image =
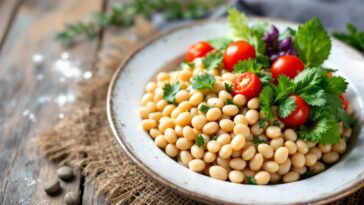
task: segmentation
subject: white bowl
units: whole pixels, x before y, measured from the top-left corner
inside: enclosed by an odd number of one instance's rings
[[[130,56],[127,61],[123,63],[115,74],[109,88],[107,112],[112,129],[121,146],[128,156],[143,170],[152,177],[163,184],[198,200],[212,203],[233,204],[283,204],[324,203],[336,200],[349,194],[364,186],[364,131],[363,127],[364,73],[364,57],[357,51],[334,39],[330,57],[325,64],[330,67],[334,68],[350,82],[348,93],[349,100],[355,110],[358,121],[353,134],[355,138],[352,142],[348,151],[340,161],[324,172],[311,178],[287,184],[260,186],[238,184],[217,180],[189,170],[170,158],[154,144],[148,133],[143,130],[140,125],[141,119],[138,113],[138,109],[146,82],[150,80],[169,62],[185,53],[189,45],[198,41],[219,37],[227,34],[229,28],[225,19],[200,22],[180,28],[155,38]],[[265,18],[255,18],[248,21],[265,21],[276,26],[281,30],[288,26],[297,28],[298,24],[280,20]]]

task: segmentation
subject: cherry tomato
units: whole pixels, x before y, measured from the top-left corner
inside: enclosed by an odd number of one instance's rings
[[[271,71],[272,75],[275,80],[275,82],[277,82],[278,76],[281,75],[285,75],[292,79],[296,76],[302,71],[304,70],[304,65],[302,61],[296,56],[292,55],[287,55],[279,57],[277,60],[275,60],[271,67]]]
[[[308,120],[309,116],[309,107],[300,96],[296,95],[293,95],[289,97],[291,98],[295,98],[296,105],[296,109],[287,117],[282,119],[280,119],[284,124],[290,127],[295,127],[299,126],[303,124]]]
[[[262,86],[261,82],[259,78],[256,74],[249,72],[245,72],[237,77],[234,82],[233,89],[233,93],[234,95],[238,94],[242,94],[243,95],[248,99],[250,99],[258,96],[261,90]]]
[[[194,60],[196,58],[200,57],[204,57],[205,55],[215,49],[207,42],[202,41],[197,43],[196,43],[190,46],[186,54],[186,60],[190,62]]]
[[[348,107],[348,103],[349,104],[347,99],[344,95],[340,95],[339,97],[342,104],[343,109],[347,110]]]
[[[238,63],[241,60],[245,60],[256,57],[256,52],[253,46],[247,42],[243,41],[236,41],[229,45],[226,49],[224,53],[224,60],[223,58],[224,65],[226,70],[233,71],[234,65]]]

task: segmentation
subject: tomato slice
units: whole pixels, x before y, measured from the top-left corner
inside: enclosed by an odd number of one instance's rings
[[[291,55],[280,56],[277,60],[275,60],[271,67],[271,71],[272,75],[275,80],[275,82],[277,82],[278,76],[281,75],[285,75],[292,79],[297,76],[300,72],[304,70],[304,64],[297,56]]]
[[[300,96],[296,95],[291,95],[290,98],[295,98],[296,105],[296,109],[287,117],[282,119],[280,118],[281,121],[286,125],[290,127],[295,127],[299,126],[303,124],[308,120],[309,116],[309,107]]]
[[[202,57],[203,57],[214,49],[208,42],[202,41],[197,43],[196,43],[190,46],[186,54],[186,59],[187,61],[192,62],[195,58]]]
[[[342,104],[343,109],[345,110],[349,109],[348,108],[349,103],[346,97],[344,96],[346,95],[340,95],[339,97]]]
[[[244,61],[242,60],[252,59],[256,57],[256,53],[255,49],[252,45],[245,41],[236,41],[229,45],[226,49],[224,53],[224,57],[223,61],[225,69],[229,71],[233,71],[234,67],[234,65],[238,63],[240,60]]]
[[[234,95],[238,94],[242,94],[243,95],[248,99],[250,99],[258,96],[261,90],[262,86],[261,82],[258,76],[255,74],[251,72],[245,72],[237,77],[234,82],[233,89],[233,93]]]

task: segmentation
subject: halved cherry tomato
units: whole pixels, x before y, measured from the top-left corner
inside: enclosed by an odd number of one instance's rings
[[[262,86],[261,82],[259,78],[256,74],[249,72],[245,72],[237,77],[234,82],[233,89],[233,93],[234,95],[238,94],[242,94],[243,95],[248,99],[250,99],[258,96],[261,90]]]
[[[285,75],[292,79],[296,76],[302,71],[304,70],[304,64],[297,56],[291,55],[280,56],[277,60],[275,60],[271,67],[271,71],[272,75],[275,80],[275,82],[277,82],[278,76],[281,75]]]
[[[308,120],[309,116],[309,107],[300,96],[296,95],[291,95],[290,98],[295,98],[296,105],[296,109],[287,117],[282,119],[280,119],[284,124],[290,127],[295,127],[299,126],[303,124]]]
[[[348,104],[348,102],[347,97],[346,99],[345,95],[340,95],[339,97],[342,104],[343,109],[346,110],[347,110],[349,102]]]
[[[204,57],[205,55],[215,49],[207,42],[203,41],[196,43],[190,46],[186,54],[186,60],[190,62],[194,60],[196,58],[200,57]]]
[[[245,60],[256,57],[256,53],[255,49],[252,45],[245,41],[236,41],[229,45],[226,49],[224,53],[224,61],[223,59],[224,65],[226,70],[233,71],[234,65],[238,63],[241,60]]]

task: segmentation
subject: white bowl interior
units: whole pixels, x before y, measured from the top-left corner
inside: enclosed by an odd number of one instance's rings
[[[363,115],[364,83],[363,79],[364,67],[364,60],[362,56],[342,43],[334,40],[331,54],[326,64],[332,68],[339,69],[339,73],[345,77],[350,83],[348,94],[350,102],[356,111],[358,121],[354,134],[357,138],[348,154],[344,156],[342,160],[329,169],[318,175],[305,180],[287,184],[263,186],[242,185],[213,179],[191,171],[177,163],[157,147],[147,133],[141,128],[138,110],[146,82],[153,78],[166,63],[184,54],[188,46],[197,41],[219,37],[227,34],[228,28],[226,21],[211,21],[211,22],[181,29],[160,38],[143,48],[126,63],[124,68],[115,78],[115,84],[111,87],[109,103],[109,113],[114,132],[118,135],[120,140],[133,156],[139,160],[155,174],[175,185],[179,189],[183,189],[197,194],[206,196],[213,200],[239,204],[283,204],[300,203],[317,200],[340,193],[364,178],[364,146]],[[288,26],[296,28],[296,24],[277,20],[263,19],[270,24],[274,24],[281,30]]]

